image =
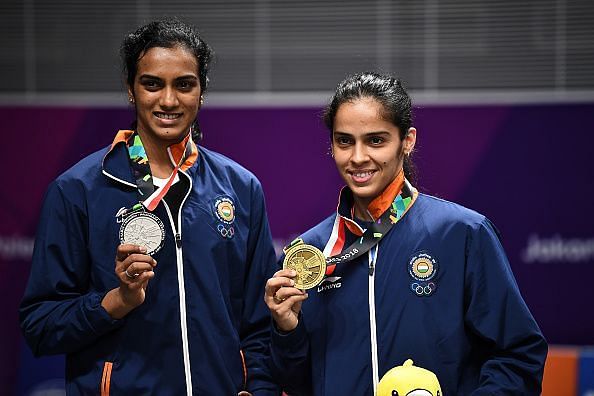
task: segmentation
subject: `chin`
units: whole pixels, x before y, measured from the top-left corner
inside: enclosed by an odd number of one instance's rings
[[[351,186],[349,186],[355,197],[362,199],[371,199],[375,198],[378,194],[375,193],[375,191],[366,186],[362,187],[350,185]]]
[[[160,139],[171,141],[178,141],[185,137],[185,133],[189,128],[188,129],[178,130],[162,130],[158,135],[162,138]]]

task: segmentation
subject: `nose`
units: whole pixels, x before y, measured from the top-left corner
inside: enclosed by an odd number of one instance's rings
[[[170,87],[165,87],[167,88],[163,89],[162,94],[160,97],[160,103],[161,107],[166,108],[175,108],[179,103],[177,95],[177,93],[174,88]]]
[[[353,146],[351,158],[351,162],[355,165],[359,165],[364,163],[368,161],[369,159],[368,153],[365,144],[364,144],[360,142],[356,142]]]

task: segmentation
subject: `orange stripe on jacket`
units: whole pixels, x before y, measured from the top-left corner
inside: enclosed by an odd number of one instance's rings
[[[244,354],[242,350],[240,350],[240,354],[242,362],[243,371],[244,379],[244,389],[247,390],[247,368]]]
[[[104,365],[101,384],[101,396],[109,396],[110,392],[110,387],[111,375],[113,364],[112,362],[105,362]]]

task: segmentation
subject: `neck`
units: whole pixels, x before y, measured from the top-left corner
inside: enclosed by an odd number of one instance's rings
[[[374,221],[381,216],[384,211],[388,209],[397,195],[401,190],[405,180],[403,172],[401,168],[396,174],[393,180],[388,184],[378,196],[371,198],[365,198],[354,196],[353,209],[353,215],[358,218],[365,221]]]
[[[368,221],[374,221],[374,220],[368,211],[368,206],[371,201],[372,200],[359,198],[355,197],[354,200],[353,207],[354,217],[355,217],[361,220]]]
[[[141,138],[143,146],[147,155],[152,175],[159,178],[166,178],[170,176],[175,166],[172,164],[167,151],[167,146],[165,146],[161,143],[155,141],[139,130],[138,132]]]

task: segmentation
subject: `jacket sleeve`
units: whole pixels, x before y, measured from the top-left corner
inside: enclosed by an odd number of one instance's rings
[[[291,396],[305,396],[313,394],[311,372],[311,359],[309,339],[307,333],[305,325],[300,314],[297,327],[292,331],[288,333],[281,333],[273,323],[272,328],[271,353],[271,368],[274,376],[287,394]]]
[[[71,203],[58,184],[54,182],[49,188],[44,200],[33,253],[31,272],[19,312],[21,326],[24,337],[35,356],[54,354],[67,354],[81,349],[106,333],[119,326],[118,321],[112,319],[100,304],[105,293],[89,292],[90,261],[87,249],[86,214],[85,209]]]
[[[479,387],[471,394],[476,395],[496,394],[517,395],[540,395],[542,378],[547,351],[547,344],[540,330],[521,296],[496,230],[486,218],[471,234],[467,249],[465,304],[466,308],[465,319],[466,325],[479,337],[481,345],[480,349],[487,357],[481,369]]]
[[[247,270],[244,281],[244,289],[243,314],[240,329],[241,344],[247,372],[247,390],[255,396],[272,395],[278,395],[280,391],[274,381],[267,363],[269,357],[270,327],[270,315],[263,299],[266,281],[274,274],[276,266],[276,257],[266,212],[264,197],[260,183],[254,180],[252,187],[252,193],[250,221],[250,234],[248,238]]]

